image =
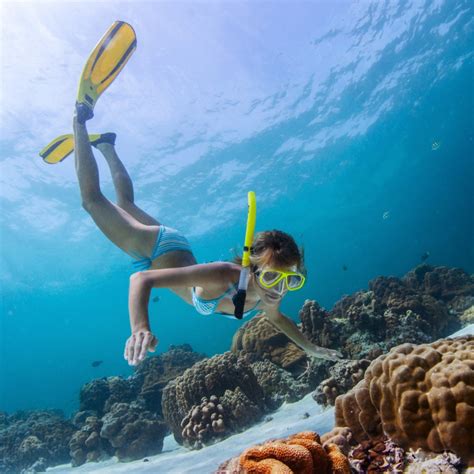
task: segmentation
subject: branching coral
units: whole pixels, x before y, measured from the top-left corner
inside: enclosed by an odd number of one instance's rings
[[[225,411],[223,407],[219,402],[219,398],[213,395],[209,398],[203,397],[199,405],[194,405],[181,423],[182,429],[182,437],[184,441],[184,445],[191,448],[198,449],[202,448],[204,444],[214,441],[222,436],[226,432]]]

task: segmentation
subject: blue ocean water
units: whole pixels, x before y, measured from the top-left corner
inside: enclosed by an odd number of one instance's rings
[[[473,273],[473,54],[474,24],[471,1],[432,1],[155,3],[96,4],[93,16],[89,4],[50,5],[12,4],[3,14],[0,167],[1,242],[0,410],[59,408],[68,413],[77,408],[80,385],[96,377],[132,374],[122,355],[129,330],[127,303],[130,259],[104,238],[81,207],[72,159],[55,166],[46,166],[36,154],[51,138],[71,131],[72,106],[81,67],[95,43],[115,18],[130,22],[136,29],[139,49],[116,81],[100,100],[90,131],[117,131],[117,150],[134,179],[137,204],[162,221],[187,235],[200,262],[230,259],[244,238],[247,190],[256,190],[258,207],[257,230],[277,228],[292,234],[305,249],[308,278],[305,288],[285,299],[282,310],[298,321],[298,311],[308,297],[330,308],[341,296],[367,287],[368,281],[379,275],[401,276],[418,264],[423,253],[429,252],[428,264],[460,267]],[[241,321],[202,316],[167,290],[153,292],[160,300],[150,304],[151,324],[163,352],[172,344],[190,343],[194,349],[210,355],[227,350]],[[111,179],[101,157],[97,155],[105,194],[113,198]],[[27,49],[31,59],[18,60]],[[99,367],[90,366],[93,360],[104,360]]]

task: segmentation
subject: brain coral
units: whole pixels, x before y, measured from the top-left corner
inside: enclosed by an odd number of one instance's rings
[[[465,336],[460,338],[439,340],[431,344],[403,344],[391,350],[389,354],[381,356],[373,361],[366,372],[363,380],[345,395],[338,397],[336,401],[336,426],[350,428],[358,442],[383,434],[387,435],[395,442],[404,448],[421,448],[433,452],[452,451],[470,465],[474,465],[474,336]]]
[[[261,445],[249,447],[238,457],[228,461],[219,466],[217,473],[262,474],[276,473],[281,474],[290,474],[294,473],[303,474],[346,474],[350,474],[350,466],[347,458],[335,444],[330,444],[323,448],[318,434],[313,432],[300,432],[286,439],[272,440]]]

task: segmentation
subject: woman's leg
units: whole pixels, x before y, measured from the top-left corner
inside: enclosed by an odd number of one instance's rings
[[[107,143],[96,144],[96,148],[99,149],[105,158],[109,166],[115,189],[118,206],[123,209],[144,225],[160,225],[159,222],[134,204],[134,191],[132,181],[125,167],[116,153],[114,145]]]
[[[102,232],[117,246],[129,254],[150,255],[154,246],[159,227],[155,225],[144,225],[126,211],[108,200],[102,193],[100,188],[98,168],[92,152],[87,130],[85,124],[79,124],[75,117],[73,124],[75,140],[75,163],[81,194],[83,207],[91,216]]]

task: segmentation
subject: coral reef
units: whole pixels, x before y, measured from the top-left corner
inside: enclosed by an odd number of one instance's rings
[[[231,352],[227,352],[199,362],[168,384],[163,391],[162,410],[164,417],[178,442],[183,443],[181,424],[194,405],[200,404],[203,397],[218,396],[228,418],[226,424],[229,429],[229,434],[243,429],[258,420],[265,413],[264,393],[248,363]]]
[[[100,417],[110,410],[110,407],[115,403],[123,402],[124,403],[130,403],[136,396],[136,389],[129,380],[126,380],[121,377],[114,376],[105,378],[93,380],[87,383],[81,388],[80,395],[80,411],[91,411],[95,413]]]
[[[398,446],[386,437],[382,436],[374,439],[362,442],[350,452],[349,457],[350,465],[356,472],[361,474],[370,473],[380,473],[384,472],[397,473],[402,474],[405,464],[405,453],[403,449]]]
[[[365,371],[371,362],[365,358],[360,360],[345,360],[337,363],[329,369],[330,377],[322,382],[317,388],[313,395],[316,402],[322,405],[330,405],[334,406],[337,396],[344,394],[363,379]]]
[[[233,338],[231,349],[232,352],[237,353],[241,351],[246,355],[249,361],[254,362],[261,360],[268,360],[278,366],[290,372],[294,375],[298,375],[302,373],[306,367],[307,359],[305,352],[295,345],[284,333],[279,330],[262,315],[258,315],[239,328]]]
[[[155,414],[145,410],[135,402],[130,404],[124,403],[116,403],[112,405],[111,409],[102,419],[103,424],[100,433],[101,437],[107,439],[115,449],[115,455],[122,461],[127,461],[141,458],[148,455],[157,454],[161,452],[163,444],[163,439],[167,432],[166,424]]]
[[[72,465],[75,467],[91,461],[96,462],[111,456],[114,451],[108,441],[99,435],[103,424],[101,420],[94,416],[89,416],[82,422],[81,417],[76,415],[75,420],[80,423],[79,430],[74,433],[69,443],[70,454],[72,461]],[[79,412],[81,415],[88,412]]]
[[[406,459],[409,464],[407,466],[404,472],[406,474],[434,474],[438,473],[447,474],[457,474],[461,472],[462,466],[460,458],[449,452],[445,452],[441,454],[435,455],[432,453],[428,453],[417,450],[416,452],[408,451],[406,454]],[[469,470],[468,472],[473,472]]]
[[[80,392],[80,405],[79,410],[84,411],[88,410],[93,411],[100,415],[103,415],[105,404],[110,395],[110,388],[107,379],[103,378],[104,379],[96,379],[89,382],[82,386]]]
[[[331,319],[330,314],[315,301],[311,300],[305,300],[303,307],[299,312],[299,316],[301,321],[301,328],[304,335],[318,346],[327,347],[335,349],[339,349],[342,341],[339,339],[337,330],[339,329],[339,325],[337,321]]]
[[[138,386],[138,399],[143,400],[147,409],[154,412],[161,414],[161,404],[162,392],[167,383],[175,378],[197,362],[205,358],[204,354],[194,352],[189,344],[184,344],[170,347],[168,351],[157,356],[146,359],[137,367],[135,375],[131,378],[131,383]]]
[[[316,462],[314,452],[324,453],[324,459],[351,452],[353,468],[367,472],[376,472],[389,466],[393,473],[399,469],[400,449],[419,448],[437,453],[447,450],[452,452],[427,459],[417,451],[415,460],[405,456],[406,469],[434,469],[455,472],[459,464],[457,456],[465,463],[474,464],[474,341],[471,337],[430,342],[447,335],[474,320],[474,277],[457,268],[435,267],[423,264],[406,274],[403,278],[379,277],[369,282],[368,289],[342,298],[329,312],[310,299],[305,302],[299,314],[303,333],[315,344],[339,350],[349,359],[336,363],[310,358],[261,314],[240,328],[234,337],[231,352],[208,358],[192,351],[190,345],[172,346],[168,352],[146,359],[129,378],[109,377],[91,381],[80,389],[80,409],[70,421],[53,412],[16,413],[10,416],[0,411],[0,473],[34,472],[71,459],[75,466],[115,454],[122,460],[130,460],[161,452],[164,435],[171,429],[177,441],[193,448],[199,448],[247,428],[285,401],[293,402],[315,389],[314,398],[321,404],[336,404],[336,428],[323,437],[323,449],[317,440],[301,434],[294,440],[275,441],[272,448],[255,448],[246,452],[245,463],[255,463],[262,472],[279,460],[262,459],[262,453],[274,452],[290,463],[280,472],[289,472],[296,452],[301,454],[301,470]],[[239,457],[231,461],[242,470]]]
[[[92,411],[100,417],[107,413],[115,403],[129,403],[135,400],[144,402],[146,409],[161,415],[161,398],[163,389],[169,381],[175,378],[198,361],[204,359],[205,355],[194,352],[189,344],[177,346],[170,346],[169,351],[147,359],[137,366],[135,373],[132,377],[125,379],[117,376],[93,380],[82,387],[80,393],[80,411]]]
[[[272,409],[276,409],[284,402],[295,402],[311,391],[309,384],[294,379],[290,373],[282,369],[268,360],[264,360],[251,364],[252,370],[256,376],[259,384],[262,388],[265,395],[266,405]]]
[[[463,312],[460,316],[460,320],[462,324],[467,324],[465,325],[474,323],[474,305],[471,306],[465,310]]]
[[[474,336],[464,336],[459,338],[439,340],[433,343],[420,345],[404,344],[392,349],[390,353],[374,360],[366,371],[364,379],[345,395],[338,397],[336,401],[336,426],[350,428],[355,439],[359,442],[385,434],[405,449],[418,447],[431,452],[451,451],[462,458],[465,463],[474,464]]]
[[[321,474],[350,474],[350,468],[348,460],[335,444],[330,444],[325,447],[321,446],[319,435],[313,432],[301,432],[281,440],[271,440],[261,445],[251,447],[245,450],[240,456],[231,459],[220,465],[215,474],[249,473],[269,474],[275,472],[283,474],[289,474],[293,473],[308,474],[316,473]]]
[[[19,412],[10,416],[3,414],[2,419],[2,428],[0,432],[0,472],[7,474],[30,468],[39,458],[43,458],[43,465],[50,466],[64,463],[69,461],[69,455],[68,442],[74,430],[73,424],[63,418],[62,413],[55,411],[38,411],[36,412]]]
[[[409,287],[427,294],[444,301],[448,301],[460,296],[474,295],[474,276],[468,274],[461,269],[457,268],[443,267],[433,267],[424,263],[406,274],[403,279],[404,283]]]
[[[193,449],[200,449],[205,445],[215,441],[222,437],[226,430],[226,422],[225,411],[217,396],[213,395],[209,398],[203,397],[200,404],[192,407],[181,423],[182,429],[182,437],[184,441],[184,445]]]
[[[378,277],[369,282],[369,289],[344,297],[336,303],[331,311],[326,311],[314,301],[307,300],[299,314],[303,333],[315,344],[341,350],[346,357],[354,359],[365,358],[372,360],[395,346],[405,342],[416,343],[428,343],[437,338],[448,335],[460,328],[460,315],[469,308],[474,300],[474,278],[460,269],[422,265],[407,273],[403,278],[387,277]],[[469,318],[469,312],[464,318]]]

